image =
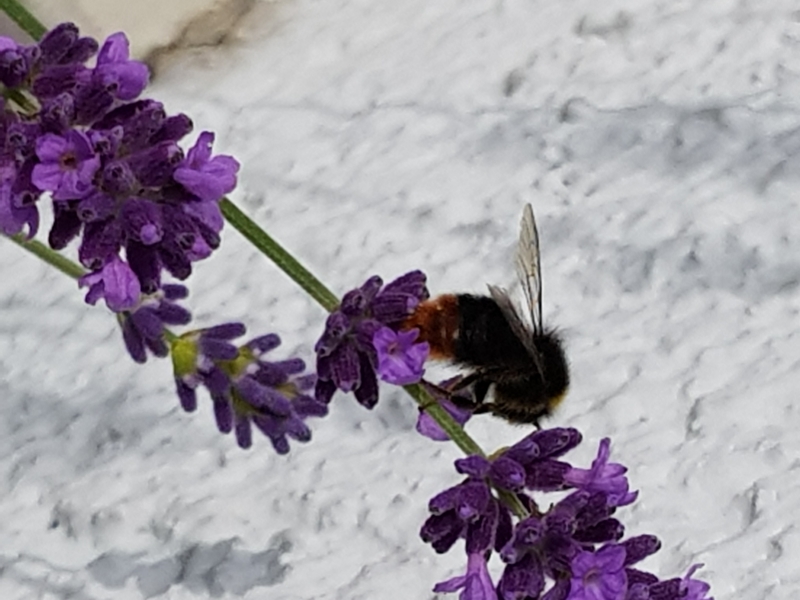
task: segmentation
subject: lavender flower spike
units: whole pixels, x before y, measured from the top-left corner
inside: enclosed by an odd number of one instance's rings
[[[184,115],[167,116],[161,102],[138,98],[149,78],[146,65],[130,58],[128,41],[122,32],[109,36],[98,51],[98,43],[90,37],[81,37],[75,24],[63,23],[44,35],[37,45],[23,46],[0,36],[0,84],[30,99],[28,112],[21,116],[16,103],[0,103],[0,231],[16,235],[26,226],[31,237],[40,222],[36,202],[44,192],[51,192],[55,216],[48,238],[53,249],[61,249],[80,236],[79,259],[88,270],[98,272],[122,259],[134,273],[144,294],[155,294],[161,286],[163,270],[180,280],[190,276],[193,263],[207,257],[219,246],[223,220],[218,203],[235,185],[239,163],[229,156],[212,156],[213,133],[203,132],[186,156],[177,142],[192,129],[191,120]],[[92,278],[89,302],[105,296],[119,313],[133,308],[129,296],[111,293],[121,291],[121,285],[111,285],[111,273]],[[135,340],[137,361],[143,358],[142,337],[128,332],[127,340]],[[84,64],[97,53],[94,66]],[[104,292],[94,285],[104,280]]]
[[[609,462],[609,439],[603,439],[591,469],[579,469],[556,459],[580,442],[581,434],[575,429],[557,428],[535,432],[501,453],[488,457],[474,455],[455,461],[457,471],[467,476],[466,480],[436,495],[429,503],[431,514],[421,529],[421,537],[439,553],[447,552],[460,538],[464,538],[468,562],[467,574],[438,584],[434,591],[462,591],[461,598],[486,597],[502,600],[708,600],[709,584],[692,578],[699,565],[692,566],[684,577],[661,580],[653,574],[636,569],[632,566],[658,551],[661,545],[655,536],[644,534],[621,541],[625,526],[614,516],[618,508],[633,501],[637,494],[629,492],[624,466]],[[483,569],[494,551],[506,565],[494,591],[487,593]],[[548,499],[539,497],[543,491],[559,491],[571,488],[575,490],[554,503]],[[513,516],[504,503],[511,492],[518,510]]]
[[[382,288],[383,284],[381,277],[373,276],[360,287],[345,294],[338,309],[332,312],[328,318],[322,335],[315,346],[318,379],[315,391],[316,400],[326,404],[330,401],[336,389],[354,393],[358,402],[368,408],[373,408],[378,400],[377,373],[379,369],[379,357],[374,335],[383,327],[388,327],[395,331],[402,323],[403,318],[411,314],[419,301],[427,296],[427,290],[424,285],[425,277],[420,271],[414,271],[401,277]],[[422,347],[417,348],[411,347],[406,357],[394,362],[384,360],[384,366],[389,378],[399,381],[415,378],[422,365],[417,365]],[[384,350],[384,359],[388,357],[388,343]],[[383,334],[377,338],[380,345],[385,338]],[[409,340],[402,338],[407,345]]]
[[[252,445],[252,427],[254,426],[269,438],[276,452],[283,455],[289,451],[289,438],[302,442],[310,441],[311,432],[304,420],[311,416],[324,416],[327,412],[327,406],[317,401],[307,393],[314,387],[314,376],[300,375],[306,366],[302,360],[267,361],[262,356],[279,345],[280,339],[275,334],[258,337],[239,347],[230,342],[246,332],[241,323],[230,323],[208,329],[185,334],[172,343],[172,353],[177,391],[183,408],[189,412],[196,408],[196,388],[202,385],[207,388],[213,401],[217,428],[223,433],[234,431],[238,445],[245,449]]]

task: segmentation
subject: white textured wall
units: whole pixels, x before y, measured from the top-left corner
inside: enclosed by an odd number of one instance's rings
[[[645,565],[667,578],[700,561],[718,600],[794,599],[800,594],[798,347],[800,180],[800,14],[792,1],[757,2],[444,0],[298,1],[256,6],[232,43],[176,56],[164,69],[151,93],[218,134],[218,147],[244,162],[237,200],[338,292],[359,284],[371,273],[391,277],[419,266],[428,272],[432,292],[481,291],[486,283],[508,284],[514,278],[511,257],[522,203],[533,202],[542,236],[545,315],[566,333],[574,378],[572,393],[552,423],[577,426],[587,439],[572,458],[587,465],[601,437],[612,436],[614,457],[627,465],[641,500],[619,513],[631,532],[659,534],[665,548]],[[0,240],[0,574],[0,597],[92,600],[158,598],[395,599],[432,598],[431,585],[463,569],[461,555],[437,556],[416,537],[430,495],[456,482],[453,448],[421,439],[412,432],[415,410],[404,394],[388,389],[371,414],[345,396],[334,399],[332,416],[314,423],[315,440],[279,458],[259,439],[249,453],[216,433],[207,403],[195,416],[180,412],[166,363],[137,366],[127,359],[113,321],[102,309],[85,307],[73,283]],[[278,331],[289,350],[308,358],[325,315],[229,230],[220,254],[198,268],[190,283],[198,324],[243,318],[253,332]],[[514,442],[526,431],[483,417],[469,427],[487,449]]]

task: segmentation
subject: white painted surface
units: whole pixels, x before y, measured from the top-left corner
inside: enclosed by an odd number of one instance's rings
[[[587,465],[601,436],[612,436],[615,459],[627,464],[641,500],[619,514],[632,534],[654,532],[665,545],[645,566],[667,578],[700,561],[717,600],[790,599],[800,594],[798,507],[800,502],[798,328],[800,129],[800,15],[794,2],[594,2],[446,0],[320,2],[300,0],[254,10],[245,42],[177,58],[150,93],[218,134],[218,150],[235,154],[244,165],[235,199],[337,291],[347,290],[376,272],[388,279],[416,267],[427,271],[432,292],[482,291],[486,282],[507,284],[514,278],[511,257],[522,203],[533,202],[542,236],[545,318],[559,325],[567,337],[574,379],[571,395],[551,424],[578,426],[587,440],[570,458]],[[459,552],[439,557],[416,537],[431,494],[456,482],[455,449],[414,435],[415,408],[403,394],[387,387],[377,410],[368,413],[348,397],[335,397],[331,417],[313,423],[315,439],[281,458],[260,438],[249,453],[216,432],[207,402],[195,416],[180,412],[166,362],[137,366],[128,359],[109,314],[84,306],[74,284],[6,242],[0,255],[0,348],[1,390],[0,598],[138,599],[143,598],[432,599],[432,585],[464,568]],[[309,359],[325,315],[230,229],[219,254],[195,270],[191,301],[198,326],[242,318],[254,333],[278,331],[290,350]],[[514,441],[526,431],[483,417],[468,428],[488,450]]]

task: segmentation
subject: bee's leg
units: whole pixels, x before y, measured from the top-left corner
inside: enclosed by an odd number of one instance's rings
[[[482,372],[476,371],[459,380],[450,388],[452,392],[456,392],[460,390],[468,387],[474,383],[480,380],[483,376]]]
[[[462,396],[457,396],[456,392],[465,387],[462,383],[463,379],[452,386],[444,387],[423,379],[421,382],[433,396],[437,394],[449,400],[458,407],[468,409],[472,409],[477,406],[476,402]],[[432,402],[419,406],[421,410],[425,410],[429,406],[434,403],[438,403],[437,399],[433,397]],[[475,374],[470,376],[470,384],[475,378]]]
[[[492,382],[484,377],[482,373],[473,373],[457,384],[460,389],[463,389],[463,380],[470,379],[469,383],[473,383],[472,392],[472,399],[456,395],[451,395],[450,400],[459,408],[471,409],[474,413],[479,414],[487,411],[482,409],[484,401]]]
[[[447,398],[451,397],[453,393],[451,389],[446,388],[424,379],[422,379],[420,383],[426,388],[430,391],[437,393]]]

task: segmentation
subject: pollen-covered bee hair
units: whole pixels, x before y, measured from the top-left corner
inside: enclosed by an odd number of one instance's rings
[[[489,285],[489,296],[447,294],[422,302],[404,324],[405,330],[416,326],[420,331],[420,340],[430,343],[430,358],[445,359],[470,370],[453,391],[473,385],[475,401],[474,413],[491,413],[514,423],[539,425],[540,419],[549,416],[565,395],[569,384],[569,371],[561,340],[555,330],[543,327],[542,317],[542,291],[538,233],[532,209],[529,203],[524,208],[516,257],[516,269],[527,304],[529,319],[523,319],[514,303],[504,289]],[[485,400],[491,388],[491,401]]]

